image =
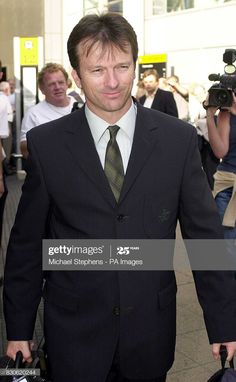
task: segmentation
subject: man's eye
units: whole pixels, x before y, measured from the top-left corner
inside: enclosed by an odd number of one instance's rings
[[[94,73],[98,73],[102,72],[102,68],[97,68],[91,71]]]

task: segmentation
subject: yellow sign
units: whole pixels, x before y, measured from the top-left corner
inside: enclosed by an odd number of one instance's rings
[[[167,54],[163,53],[164,54],[152,54],[141,56],[140,55],[138,59],[140,64],[156,63],[167,62]]]
[[[20,65],[23,66],[34,66],[38,65],[38,37],[21,37],[20,40]]]

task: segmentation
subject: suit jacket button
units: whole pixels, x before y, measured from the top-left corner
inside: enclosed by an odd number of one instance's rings
[[[113,309],[113,314],[117,316],[121,315],[120,314],[120,308],[117,306],[116,305]]]
[[[117,220],[120,222],[124,221],[125,217],[126,216],[122,214],[118,214],[120,215],[117,215]]]

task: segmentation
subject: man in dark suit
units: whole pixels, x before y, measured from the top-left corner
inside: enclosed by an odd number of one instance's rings
[[[176,117],[178,117],[178,112],[176,103],[173,94],[169,91],[164,90],[159,88],[158,85],[159,77],[158,72],[154,69],[147,69],[143,74],[142,80],[143,80],[144,87],[146,91],[146,95],[143,95],[139,100],[140,103],[146,107],[154,109]]]
[[[91,15],[84,16],[71,32],[68,42],[68,51],[76,85],[83,88],[86,99],[85,106],[72,114],[33,129],[27,134],[29,152],[27,174],[16,219],[9,243],[5,273],[4,305],[8,342],[7,354],[14,358],[17,351],[22,350],[26,361],[31,359],[29,342],[32,338],[37,308],[41,297],[44,278],[43,296],[45,303],[45,337],[53,382],[128,382],[135,381],[164,382],[174,359],[176,316],[176,284],[174,271],[123,272],[107,271],[53,271],[42,274],[42,238],[63,239],[94,239],[174,239],[178,218],[184,239],[222,238],[220,220],[200,162],[195,129],[181,121],[135,103],[131,96],[138,50],[136,35],[129,23],[121,15],[109,13],[101,16]],[[236,346],[236,328],[235,283],[233,272],[195,272],[195,280],[200,302],[204,311],[209,339],[213,346],[213,355],[218,358],[220,345],[223,341],[227,346],[229,358],[233,356]]]

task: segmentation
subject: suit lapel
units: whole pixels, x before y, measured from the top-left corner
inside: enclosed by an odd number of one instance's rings
[[[99,158],[93,139],[90,129],[85,116],[84,108],[76,112],[71,116],[75,118],[67,128],[65,132],[65,143],[76,165],[80,167],[84,172],[91,180],[99,190],[106,200],[114,207],[116,206],[116,201],[111,190]]]
[[[124,184],[122,189],[119,203],[121,203],[129,191],[135,180],[141,171],[157,143],[157,136],[156,131],[158,128],[158,124],[153,119],[150,115],[149,111],[143,107],[137,104],[137,115],[136,122],[135,131],[131,153],[124,181]]]

